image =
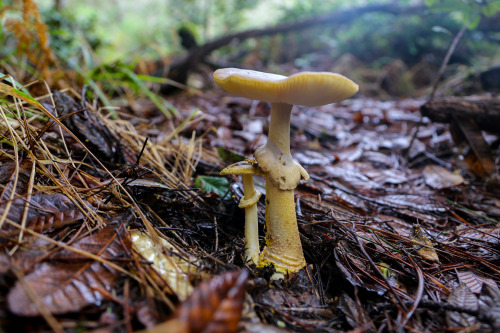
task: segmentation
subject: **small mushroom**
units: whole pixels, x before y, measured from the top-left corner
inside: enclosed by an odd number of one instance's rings
[[[245,261],[250,261],[257,265],[259,264],[259,255],[260,251],[258,237],[258,220],[257,203],[261,195],[259,191],[255,190],[253,180],[253,174],[258,174],[258,171],[253,163],[249,160],[245,160],[231,165],[222,170],[220,174],[223,175],[241,175],[242,179],[244,194],[239,203],[239,208],[245,208]]]
[[[290,118],[293,105],[316,106],[337,102],[350,97],[358,91],[358,85],[342,75],[325,72],[304,72],[295,74],[288,77],[256,71],[231,68],[215,70],[213,77],[216,83],[224,89],[234,94],[252,99],[267,101],[271,103],[271,116],[267,143],[256,150],[255,158],[261,170],[262,175],[266,178],[266,246],[260,256],[260,266],[271,263],[275,266],[278,278],[289,272],[296,272],[306,265],[300,240],[296,218],[294,199],[294,190],[302,177],[305,181],[310,177],[303,167],[294,161],[290,153]]]

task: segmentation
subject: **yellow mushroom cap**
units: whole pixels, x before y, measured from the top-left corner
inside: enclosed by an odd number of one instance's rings
[[[339,74],[327,72],[303,72],[292,75],[288,77],[284,76],[256,71],[233,68],[217,69],[213,75],[215,82],[222,88],[234,94],[251,99],[267,101],[273,103],[285,103],[294,105],[315,106],[323,105],[338,102],[350,97],[358,91],[359,86],[349,79]]]

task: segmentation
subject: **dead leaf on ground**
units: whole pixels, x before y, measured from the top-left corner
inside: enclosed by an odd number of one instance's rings
[[[191,333],[202,332],[206,333],[225,332],[230,333],[237,332],[243,308],[248,272],[244,270],[240,271],[228,272],[201,283],[175,313],[172,319],[166,322],[146,330],[142,333],[162,333],[166,332],[179,333]]]
[[[192,293],[193,289],[189,277],[189,273],[196,273],[198,269],[197,267],[199,264],[195,258],[184,256],[176,250],[174,246],[164,239],[160,239],[163,246],[161,249],[157,248],[152,239],[144,233],[134,229],[131,233],[131,237],[134,250],[141,254],[144,259],[152,263],[152,268],[160,275],[162,279],[165,279],[169,287],[182,302]]]
[[[49,312],[53,314],[61,314],[78,311],[88,305],[101,303],[105,296],[101,291],[110,292],[117,278],[117,272],[99,263],[95,262],[89,265],[83,264],[59,264],[43,263],[36,267],[34,272],[25,276],[23,282],[19,282],[12,288],[7,297],[10,311],[20,316],[39,316],[41,313],[37,303],[44,307]]]
[[[457,274],[460,282],[468,287],[473,293],[478,294],[480,293],[484,285],[487,284],[496,285],[492,279],[486,278],[476,274],[470,270],[457,270]]]
[[[478,311],[479,307],[478,299],[465,284],[461,284],[453,290],[448,299],[448,304],[473,311]],[[451,311],[447,310],[446,313],[446,321],[450,327],[470,327],[478,323],[475,317],[465,313],[460,313],[455,311]]]
[[[49,232],[67,225],[70,225],[86,217],[81,211],[66,195],[60,194],[47,194],[39,192],[32,196],[29,202],[28,206],[26,222],[26,228],[39,233]],[[16,198],[12,202],[9,210],[7,214],[7,218],[14,222],[21,223],[26,203],[26,199]],[[0,231],[0,237],[8,239],[19,234],[21,229],[5,222]],[[0,215],[3,214],[7,206],[7,201],[0,203]],[[85,209],[92,209],[89,203]]]
[[[37,264],[32,272],[20,278],[9,292],[7,299],[10,310],[14,313],[21,316],[37,316],[41,314],[40,306],[44,307],[49,313],[58,314],[77,312],[86,306],[93,304],[99,304],[106,298],[107,294],[111,294],[117,279],[122,274],[109,265],[89,259],[87,256],[65,249],[51,257],[53,261]],[[111,223],[102,229],[74,243],[73,247],[96,255],[100,254],[102,258],[111,261],[123,257],[131,248],[129,236],[124,223],[117,228],[116,223]]]
[[[58,117],[63,117],[61,122],[70,130],[86,145],[93,151],[103,158],[103,161],[115,164],[125,164],[126,158],[119,140],[111,130],[92,112],[88,112],[86,108],[79,105],[68,95],[58,91],[54,91],[53,96],[56,107]]]
[[[410,236],[410,240],[414,243],[413,247],[415,248],[417,253],[423,258],[430,261],[439,261],[439,257],[433,247],[433,244],[425,234],[425,233],[419,225],[413,227]]]
[[[4,200],[8,200],[12,192],[16,171],[18,171],[18,175],[18,179],[16,184],[15,193],[20,195],[24,195],[28,189],[28,185],[32,166],[32,162],[25,159],[20,161],[18,170],[16,168],[16,162],[12,160],[5,160],[0,163],[0,183],[4,186],[1,192],[0,198]]]
[[[464,178],[460,174],[453,173],[442,167],[435,165],[428,165],[423,169],[423,174],[426,184],[432,188],[439,190],[456,186],[461,184],[465,182]]]

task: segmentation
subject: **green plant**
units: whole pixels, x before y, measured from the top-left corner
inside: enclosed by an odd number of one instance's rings
[[[425,3],[431,11],[447,13],[462,24],[466,22],[474,15],[471,22],[468,27],[470,30],[477,28],[481,20],[481,15],[475,15],[476,11],[479,10],[481,14],[488,18],[500,12],[500,1],[482,0],[425,0]]]

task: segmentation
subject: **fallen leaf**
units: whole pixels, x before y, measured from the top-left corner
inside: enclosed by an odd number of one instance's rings
[[[49,313],[60,314],[79,311],[86,306],[94,304],[99,305],[105,298],[107,294],[113,291],[117,278],[122,274],[111,266],[93,260],[83,254],[65,249],[50,257],[52,261],[36,265],[33,271],[25,276],[20,278],[9,292],[7,298],[9,309],[14,313],[21,316],[40,316],[40,306],[44,307]],[[121,258],[129,252],[131,245],[125,223],[121,223],[118,228],[116,219],[121,222],[133,214],[124,217],[124,213],[116,216],[103,228],[94,233],[79,240],[72,245],[75,248],[96,255],[100,254],[102,258],[111,261]]]
[[[415,248],[417,253],[423,258],[430,261],[439,261],[439,257],[433,247],[433,244],[425,234],[425,233],[419,225],[413,227],[410,236],[410,240],[414,243],[413,247]]]
[[[482,289],[484,284],[491,284],[495,285],[495,282],[493,280],[482,277],[476,274],[470,270],[462,271],[464,270],[457,270],[457,274],[460,282],[461,283],[467,286],[473,293],[478,294],[480,293]]]
[[[119,139],[115,135],[97,116],[80,105],[76,102],[68,95],[59,91],[53,91],[53,97],[56,107],[58,117],[61,117],[61,122],[70,130],[91,150],[97,155],[102,157],[104,161],[114,164],[122,164],[127,161]]]
[[[456,186],[462,184],[465,180],[461,175],[453,173],[442,167],[434,165],[428,165],[423,169],[423,174],[426,184],[432,188],[439,190]]]
[[[16,161],[10,160],[0,162],[0,182],[3,186],[1,193],[0,198],[4,200],[8,200],[12,192],[15,176],[17,170],[18,171],[17,176],[18,178],[15,190],[15,194],[24,195],[28,188],[28,184],[30,177],[32,165],[32,162],[28,160],[24,160],[20,161],[18,169],[16,170]]]
[[[490,323],[495,332],[500,331],[500,290],[496,284],[488,284],[484,283],[479,298],[479,305],[481,313],[486,317],[490,319]]]
[[[86,264],[79,263],[61,264],[43,263],[37,266],[34,272],[25,276],[23,282],[18,281],[8,294],[7,299],[10,311],[17,315],[24,316],[39,316],[41,312],[37,302],[52,314],[61,314],[78,311],[84,307],[93,304],[100,304],[105,297],[99,290],[111,292],[117,277],[117,272],[95,261],[86,267]],[[32,299],[31,295],[37,299]]]
[[[31,197],[28,206],[26,224],[26,228],[40,233],[52,231],[63,226],[70,225],[77,221],[82,220],[85,216],[71,200],[67,196],[60,194],[53,194],[37,193]],[[13,222],[20,223],[23,215],[26,203],[25,199],[17,198],[12,201],[7,217]],[[0,232],[0,237],[7,238],[19,235],[20,229],[5,222]],[[0,215],[3,214],[7,206],[7,201],[0,203]],[[88,203],[85,209],[94,209]]]
[[[473,311],[477,311],[479,309],[479,305],[477,297],[471,291],[465,284],[461,284],[453,290],[448,299],[448,304]],[[475,317],[468,314],[456,312],[457,311],[446,311],[446,321],[450,327],[469,327],[477,323],[477,321]]]
[[[228,272],[203,282],[195,289],[193,293],[178,309],[171,320],[146,330],[142,333],[192,333],[201,332],[208,333],[223,332],[230,333],[237,332],[242,313],[245,296],[246,284],[248,276],[248,272],[244,270],[240,271]]]
[[[158,249],[151,238],[141,231],[135,230],[131,230],[131,236],[133,247],[146,260],[152,263],[153,268],[168,284],[170,288],[182,302],[192,293],[193,289],[189,279],[189,272],[196,271],[197,263],[195,258],[185,258],[176,250],[174,246],[164,239],[160,239],[163,249]]]

